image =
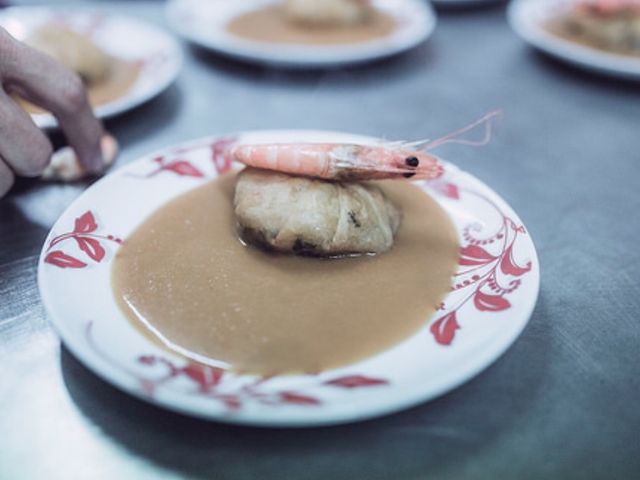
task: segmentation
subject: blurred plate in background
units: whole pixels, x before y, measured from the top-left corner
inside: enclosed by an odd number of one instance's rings
[[[374,7],[392,16],[398,24],[394,31],[387,36],[379,39],[357,43],[325,45],[313,44],[302,45],[264,42],[244,39],[229,32],[226,25],[240,15],[269,5],[276,4],[277,0],[247,0],[242,2],[222,0],[169,0],[166,11],[168,20],[175,30],[191,42],[210,50],[246,61],[292,68],[303,68],[326,67],[370,61],[402,52],[418,45],[430,36],[436,24],[436,17],[429,3],[419,0],[374,0]]]
[[[135,63],[139,69],[135,82],[119,97],[97,106],[93,109],[99,118],[109,117],[129,110],[147,101],[162,92],[176,79],[182,64],[182,50],[173,37],[161,29],[150,24],[130,17],[109,14],[103,11],[82,9],[76,10],[41,7],[12,7],[0,11],[0,25],[10,32],[16,39],[23,40],[38,27],[52,23],[61,24],[88,37],[100,48],[113,57],[128,62]],[[57,126],[56,119],[49,113],[33,113],[32,118],[40,128],[53,128]]]
[[[576,1],[542,0],[515,0],[509,5],[508,14],[508,20],[515,32],[531,45],[548,54],[577,66],[604,74],[631,79],[640,79],[640,57],[613,53],[595,48],[584,44],[561,37],[549,31],[547,27],[548,22],[556,18],[568,7]]]

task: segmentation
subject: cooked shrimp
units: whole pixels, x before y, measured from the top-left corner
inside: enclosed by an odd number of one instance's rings
[[[378,179],[409,178],[431,180],[439,177],[444,173],[444,169],[437,157],[430,155],[425,151],[447,143],[458,143],[470,145],[482,145],[488,142],[491,130],[490,120],[500,112],[492,112],[470,125],[437,140],[408,143],[401,142],[376,145],[343,144],[335,143],[294,143],[239,145],[233,148],[230,153],[235,160],[249,166],[291,174],[332,180],[359,181]],[[485,136],[480,142],[455,138],[483,123],[485,124]]]
[[[244,145],[233,148],[232,154],[235,160],[253,167],[277,171],[290,174],[328,179],[347,180],[353,181],[390,178],[398,176],[425,178],[436,178],[442,174],[442,168],[435,158],[428,155],[403,149],[391,150],[384,147],[368,146],[352,144],[314,143],[295,143],[293,144]]]

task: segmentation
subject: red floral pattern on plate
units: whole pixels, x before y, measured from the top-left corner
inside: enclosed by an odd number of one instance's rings
[[[164,66],[170,62],[171,58],[169,53],[160,49],[159,51],[145,57],[142,57],[134,61],[135,65],[137,66],[140,71],[144,71],[145,75],[153,75],[160,72]]]
[[[163,172],[170,172],[179,176],[201,178],[206,177],[205,173],[190,161],[186,159],[186,154],[206,148],[210,150],[210,157],[218,175],[226,172],[231,168],[232,160],[229,154],[229,149],[236,141],[236,137],[220,138],[213,142],[174,149],[166,154],[160,155],[152,158],[151,161],[156,164],[156,167],[148,173],[141,176],[143,178],[152,178]],[[139,175],[131,175],[133,176],[140,177]]]
[[[73,239],[89,259],[99,264],[104,258],[106,253],[102,241],[112,241],[119,244],[122,240],[112,235],[100,235],[95,233],[98,227],[94,215],[91,211],[87,211],[76,219],[74,231],[57,236],[51,240],[44,261],[60,268],[69,268],[76,269],[88,267],[88,263],[59,249],[51,250],[54,246],[68,239]],[[150,178],[167,171],[180,176],[203,178],[205,174],[191,162],[181,157],[186,154],[201,149],[206,148],[210,150],[210,158],[218,174],[226,173],[231,167],[232,161],[228,153],[229,148],[236,140],[232,137],[219,139],[210,143],[175,149],[167,154],[155,157],[151,160],[158,165],[155,169],[143,176],[143,178]]]
[[[389,383],[387,380],[369,377],[361,375],[349,375],[330,380],[324,382],[324,384],[349,389],[372,386],[385,385]]]
[[[459,269],[455,276],[455,281],[451,292],[470,292],[448,309],[444,302],[438,309],[446,312],[431,324],[430,331],[438,344],[448,346],[453,342],[457,331],[461,328],[458,319],[464,306],[473,300],[472,304],[479,312],[499,312],[510,308],[511,304],[506,296],[519,288],[522,279],[513,277],[521,277],[532,269],[532,264],[529,260],[525,266],[518,265],[513,257],[518,236],[526,234],[524,226],[518,224],[501,210],[494,202],[485,196],[474,191],[460,188],[454,184],[441,181],[427,183],[432,191],[453,200],[459,200],[462,194],[473,195],[496,211],[501,219],[499,226],[488,235],[479,236],[483,228],[477,223],[466,226],[463,230],[463,244],[460,249]]]
[[[136,358],[136,364],[154,370],[153,374],[143,375],[127,367],[120,365],[99,348],[92,336],[93,323],[89,322],[86,329],[87,341],[94,351],[107,361],[135,378],[144,394],[152,398],[160,387],[176,388],[176,381],[187,379],[191,387],[180,389],[181,392],[206,398],[219,402],[230,411],[240,410],[249,401],[270,406],[289,405],[306,406],[320,406],[323,402],[316,394],[302,393],[291,389],[271,390],[262,388],[275,377],[266,376],[257,378],[235,374],[225,369],[189,360],[181,361],[177,363],[161,355],[141,355]],[[337,377],[314,385],[316,388],[336,387],[350,390],[388,385],[388,380],[357,374]],[[238,385],[238,379],[248,378],[251,380]],[[231,387],[224,383],[228,379]]]
[[[70,268],[75,269],[88,267],[88,263],[60,249],[52,250],[55,246],[67,240],[74,240],[79,248],[90,259],[99,264],[104,259],[106,252],[102,242],[113,242],[119,244],[123,241],[112,235],[102,235],[95,233],[98,228],[94,215],[91,211],[88,211],[75,219],[75,223],[73,231],[56,236],[50,241],[44,261],[45,262],[60,268]]]

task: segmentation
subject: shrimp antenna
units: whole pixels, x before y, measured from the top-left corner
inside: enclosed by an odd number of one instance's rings
[[[488,113],[478,120],[471,124],[433,141],[422,142],[420,146],[422,150],[430,150],[449,143],[473,146],[481,146],[485,145],[490,141],[492,134],[492,120],[502,115],[502,110],[497,110]],[[460,138],[459,137],[479,126],[480,125],[484,125],[484,134],[481,140],[471,140]]]

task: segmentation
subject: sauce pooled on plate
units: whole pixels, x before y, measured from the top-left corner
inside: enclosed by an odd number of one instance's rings
[[[450,288],[458,257],[457,234],[447,215],[438,204],[418,187],[406,181],[386,181],[378,183],[389,199],[403,211],[403,219],[391,250],[379,255],[327,259],[268,253],[242,244],[238,238],[233,208],[233,199],[236,171],[178,197],[156,211],[125,240],[113,263],[112,280],[114,295],[122,310],[136,327],[154,341],[195,360],[209,359],[228,364],[233,370],[268,375],[286,373],[312,373],[353,363],[381,352],[408,338],[424,326]]]

